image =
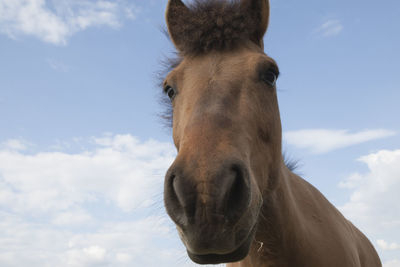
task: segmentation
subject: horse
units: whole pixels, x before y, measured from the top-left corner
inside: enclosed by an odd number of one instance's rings
[[[172,138],[177,151],[177,156],[165,175],[164,188],[164,202],[167,213],[176,225],[177,230],[191,260],[199,264],[214,264],[227,263],[228,267],[242,266],[323,267],[378,267],[382,265],[377,253],[370,241],[327,200],[315,187],[293,172],[282,154],[282,131],[276,87],[279,70],[277,63],[264,52],[263,37],[267,30],[269,22],[270,5],[268,0],[195,0],[190,5],[178,0],[169,0],[166,12],[167,33],[176,49],[179,59],[165,78],[162,87],[171,109]]]

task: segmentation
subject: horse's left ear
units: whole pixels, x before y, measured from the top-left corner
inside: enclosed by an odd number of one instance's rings
[[[176,48],[180,51],[184,51],[185,38],[187,38],[187,34],[185,34],[187,29],[188,24],[190,24],[192,15],[190,11],[181,0],[169,0],[166,13],[166,18],[168,29],[169,35]]]
[[[269,22],[270,12],[270,4],[269,0],[241,0],[242,7],[246,13],[254,19],[255,26],[253,34],[250,37],[255,43],[260,45],[263,49],[263,37],[267,30]]]

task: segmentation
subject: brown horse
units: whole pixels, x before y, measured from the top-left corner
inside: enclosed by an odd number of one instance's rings
[[[263,52],[263,37],[267,29],[269,18],[269,2],[265,0],[220,1],[198,0],[188,8],[181,0],[169,0],[166,16],[169,34],[181,58],[164,80],[164,91],[171,100],[173,137],[178,154],[166,175],[164,197],[167,212],[175,223],[189,256],[194,262],[204,264],[231,263],[227,266],[345,267],[350,266],[377,267],[382,265],[374,248],[367,238],[354,226],[314,187],[291,171],[284,162],[281,149],[281,125],[275,83],[279,73],[277,63]]]

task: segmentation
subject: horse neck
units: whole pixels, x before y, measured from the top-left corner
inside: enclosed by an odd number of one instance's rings
[[[255,266],[264,266],[266,259],[271,262],[271,266],[284,266],[288,263],[282,261],[296,250],[295,245],[297,240],[303,239],[306,234],[305,229],[301,227],[304,225],[302,217],[299,211],[293,190],[293,183],[298,177],[288,169],[282,161],[277,181],[277,185],[274,191],[266,194],[260,216],[257,232],[249,257],[252,258],[252,262],[262,261],[263,265],[259,265],[255,264]]]

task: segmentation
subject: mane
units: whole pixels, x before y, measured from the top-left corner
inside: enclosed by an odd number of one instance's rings
[[[299,175],[298,170],[300,166],[300,161],[298,159],[294,159],[288,156],[288,153],[285,151],[283,151],[282,154],[284,161],[284,162],[287,167],[291,172],[294,172]]]
[[[163,84],[165,78],[169,72],[170,72],[180,64],[182,60],[177,51],[175,51],[172,56],[168,57],[166,56],[160,61],[160,65],[161,69],[155,73],[156,78],[157,88],[161,88],[162,93],[156,93],[159,97],[159,102],[162,106],[163,110],[158,114],[164,127],[170,131],[172,128],[173,114],[172,105],[170,100],[167,96],[164,91]],[[168,39],[169,37],[167,31],[163,31]]]
[[[261,19],[253,16],[246,16],[241,9],[240,1],[233,0],[229,1],[215,0],[195,0],[192,4],[188,6],[190,12],[181,12],[178,7],[173,13],[182,17],[181,21],[187,23],[181,23],[173,27],[179,36],[184,36],[184,46],[181,52],[184,54],[197,54],[206,53],[215,50],[219,51],[233,49],[239,44],[248,41],[254,33],[254,30]]]

